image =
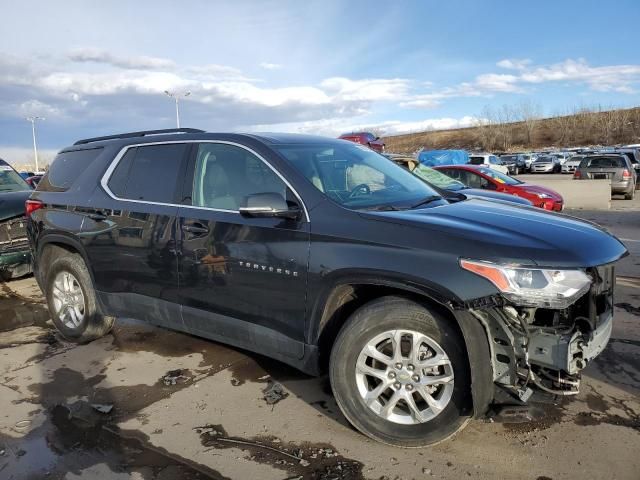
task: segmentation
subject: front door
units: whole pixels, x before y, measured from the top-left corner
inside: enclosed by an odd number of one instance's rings
[[[307,273],[309,249],[309,224],[303,213],[298,219],[266,218],[248,218],[238,212],[249,194],[277,193],[302,208],[300,201],[265,161],[253,152],[239,145],[223,143],[200,143],[194,149],[192,182],[185,197],[189,205],[180,208],[178,214],[178,242],[180,297],[185,325],[190,332],[274,356],[300,358],[303,354]]]

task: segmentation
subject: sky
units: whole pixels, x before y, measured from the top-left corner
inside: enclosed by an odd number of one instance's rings
[[[175,105],[163,92],[192,93],[180,102],[181,125],[213,131],[286,131],[336,136],[345,130],[372,129],[387,134],[471,125],[485,108],[532,102],[548,117],[580,106],[627,107],[640,105],[640,1],[547,1],[449,0],[393,1],[327,0],[183,1],[0,0],[0,157],[18,164],[33,158],[31,127],[25,116],[45,117],[36,124],[39,150],[46,159],[77,139],[129,131],[175,127]]]

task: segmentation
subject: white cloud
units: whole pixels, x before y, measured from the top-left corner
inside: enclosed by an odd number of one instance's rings
[[[14,147],[0,146],[0,158],[6,161],[16,168],[18,169],[26,167],[35,169],[34,154],[33,148],[23,147]],[[54,149],[46,149],[38,148],[39,168],[51,162],[59,150]],[[31,136],[29,132],[29,139]]]
[[[442,101],[447,98],[464,97],[492,96],[498,93],[527,93],[527,88],[535,84],[563,82],[573,84],[586,84],[591,90],[603,92],[614,91],[620,93],[633,94],[640,83],[640,65],[616,65],[596,67],[591,66],[583,59],[574,60],[568,59],[562,62],[546,66],[536,66],[528,59],[504,59],[496,64],[503,68],[514,70],[514,74],[494,73],[485,73],[477,75],[472,81],[464,82],[452,87],[446,87],[429,93],[413,95],[402,102],[400,106],[418,108],[433,108],[441,105]]]
[[[322,81],[320,85],[325,89],[337,97],[345,100],[356,101],[389,101],[398,100],[406,97],[408,93],[410,80],[397,78],[391,79],[373,79],[353,80],[343,77],[333,77]]]
[[[140,70],[155,69],[169,69],[175,67],[175,63],[169,59],[146,56],[121,56],[113,54],[105,50],[93,48],[79,48],[72,51],[68,54],[68,58],[73,62],[84,63],[89,62],[105,64],[124,69],[136,69]]]
[[[499,61],[496,65],[499,67],[507,69],[522,70],[532,63],[532,60],[528,59],[504,59]]]
[[[282,65],[277,63],[262,62],[258,65],[262,68],[268,70],[278,70],[282,68]]]
[[[395,135],[430,130],[438,130],[469,127],[476,121],[476,117],[466,116],[459,118],[453,118],[447,117],[426,119],[417,121],[407,121],[393,120],[381,122],[364,122],[353,119],[325,119],[277,125],[278,130],[294,133],[301,133],[321,135],[336,137],[345,132],[375,130],[387,135]],[[252,131],[273,131],[276,125],[268,124],[250,126],[244,129]]]

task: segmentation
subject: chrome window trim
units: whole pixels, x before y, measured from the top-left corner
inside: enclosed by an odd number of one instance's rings
[[[241,148],[254,155],[272,170],[285,184],[293,193],[302,206],[305,216],[306,222],[310,223],[310,219],[308,211],[304,202],[296,190],[284,176],[277,170],[261,155],[252,149],[239,143],[235,142],[220,140],[173,140],[171,141],[151,142],[147,143],[131,144],[122,148],[111,162],[109,166],[103,175],[100,182],[102,188],[112,199],[120,201],[136,203],[194,209],[237,214],[240,215],[240,211],[197,206],[129,199],[116,196],[108,187],[108,183],[115,169],[128,150],[132,148],[138,147],[169,144],[208,143],[229,145]]]

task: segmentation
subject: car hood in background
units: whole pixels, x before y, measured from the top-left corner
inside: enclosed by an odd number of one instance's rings
[[[412,210],[381,212],[369,212],[363,215],[376,220],[390,222],[409,227],[413,231],[396,232],[396,238],[403,238],[400,244],[428,250],[431,255],[449,254],[452,250],[461,258],[470,258],[500,263],[508,263],[563,268],[584,268],[614,262],[627,253],[625,246],[615,237],[600,227],[565,215],[478,199],[436,207]]]
[[[3,221],[12,218],[25,215],[25,202],[30,196],[32,192],[30,189],[25,191],[11,192],[0,192],[0,221]]]
[[[528,200],[514,195],[480,189],[467,188],[457,192],[464,195],[468,198],[482,198],[492,200],[498,200],[511,203],[529,206],[534,205]]]
[[[524,183],[511,186],[515,189],[521,189],[533,194],[544,193],[550,195],[553,199],[561,200],[563,199],[561,195],[557,192],[551,189],[542,186]]]

